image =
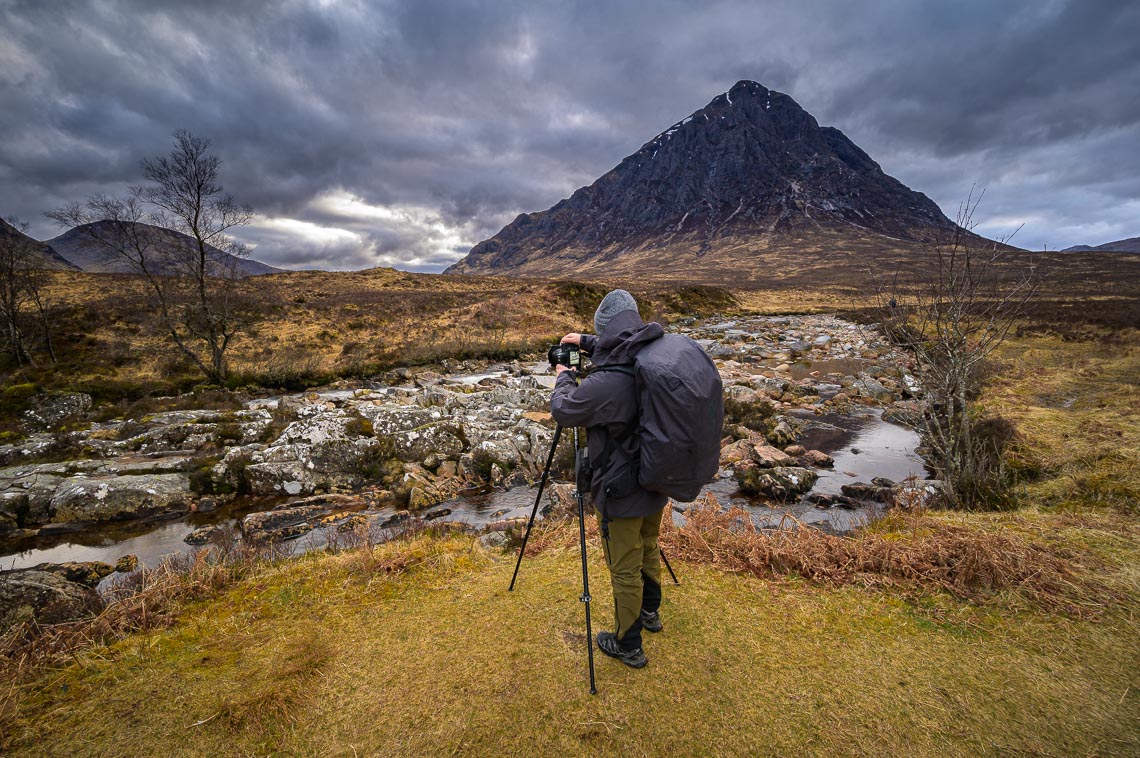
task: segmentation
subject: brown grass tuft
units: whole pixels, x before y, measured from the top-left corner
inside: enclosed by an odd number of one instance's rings
[[[852,537],[835,536],[795,523],[793,529],[763,530],[754,525],[748,513],[739,509],[722,510],[714,497],[708,496],[687,512],[684,527],[664,526],[661,542],[669,554],[690,561],[707,562],[735,572],[747,572],[763,577],[795,575],[826,585],[847,584],[914,591],[929,590],[943,591],[963,600],[984,601],[1004,593],[1015,593],[1039,608],[1082,617],[1098,614],[1112,599],[1111,593],[1081,572],[1081,563],[1020,538],[948,523],[921,513],[894,512]]]
[[[1094,580],[1088,573],[1097,559],[1066,547],[1041,545],[1011,534],[999,534],[949,522],[918,512],[893,512],[851,537],[834,536],[803,525],[789,515],[790,528],[768,530],[757,527],[746,510],[723,509],[713,495],[707,495],[686,513],[686,525],[676,528],[667,517],[662,524],[661,545],[671,558],[712,565],[737,573],[749,573],[765,578],[796,576],[827,586],[851,585],[892,589],[906,593],[945,592],[964,601],[983,602],[1002,596],[1021,599],[1035,607],[1083,618],[1098,616],[1117,596],[1112,590]],[[576,519],[553,519],[537,526],[528,544],[528,555],[555,549],[576,549],[579,540]],[[597,539],[597,519],[587,518],[587,539]]]

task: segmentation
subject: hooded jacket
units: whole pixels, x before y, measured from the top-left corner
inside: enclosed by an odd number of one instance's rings
[[[636,433],[619,437],[626,428],[638,421],[638,403],[635,377],[617,371],[589,373],[577,386],[570,371],[559,375],[552,395],[551,414],[562,427],[587,427],[589,456],[593,469],[591,488],[595,508],[612,518],[631,518],[647,516],[663,508],[668,500],[666,495],[636,487],[633,493],[625,497],[607,499],[603,486],[609,475],[639,458],[640,442]],[[595,366],[630,365],[642,347],[665,334],[656,322],[644,323],[635,310],[620,312],[613,317],[599,336],[582,335],[580,348],[589,354]],[[608,461],[601,460],[609,442]]]

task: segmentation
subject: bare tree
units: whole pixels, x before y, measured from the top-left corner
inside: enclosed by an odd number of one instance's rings
[[[88,236],[90,245],[121,255],[144,278],[154,309],[166,334],[184,355],[194,362],[210,382],[223,383],[229,372],[225,353],[247,322],[247,313],[237,294],[236,283],[241,274],[238,260],[249,252],[227,234],[232,228],[248,223],[253,212],[224,191],[218,179],[219,157],[209,154],[210,141],[181,130],[175,132],[173,149],[168,155],[142,161],[147,184],[133,188],[125,199],[94,195],[84,205],[72,204],[47,215],[63,225],[80,227]],[[170,232],[186,235],[190,243]]]
[[[46,272],[42,269],[45,262],[40,259],[38,243],[25,235],[27,224],[8,218],[7,223],[12,229],[0,229],[0,326],[3,330],[2,341],[7,351],[18,365],[36,365],[31,346],[38,331],[50,361],[55,363],[56,357],[51,339],[50,309],[45,293]]]
[[[957,229],[948,240],[929,245],[927,258],[916,261],[910,271],[896,271],[879,292],[879,309],[884,330],[891,340],[915,353],[927,399],[920,430],[928,451],[927,459],[945,481],[945,493],[950,504],[960,507],[977,507],[1002,496],[1005,485],[1003,449],[1013,434],[1012,426],[1003,419],[983,417],[976,402],[994,353],[1016,324],[1041,281],[1036,256],[1013,249],[1008,244],[1012,234],[994,243],[974,234],[974,214],[984,194],[971,192],[956,214]]]

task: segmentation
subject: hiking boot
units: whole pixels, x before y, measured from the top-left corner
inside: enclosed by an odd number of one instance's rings
[[[604,654],[617,659],[629,666],[637,669],[645,667],[649,661],[640,647],[632,650],[626,650],[622,648],[615,634],[603,631],[598,633],[596,639],[598,647]]]
[[[640,621],[643,629],[653,633],[657,633],[663,631],[663,625],[658,611],[650,612],[643,610],[640,613]]]

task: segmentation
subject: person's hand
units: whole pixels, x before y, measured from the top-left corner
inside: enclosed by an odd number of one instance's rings
[[[560,375],[564,371],[570,370],[569,367],[560,364],[555,367],[556,376]]]
[[[569,333],[560,339],[560,344],[572,344],[578,346],[581,344],[581,334],[577,333]]]

